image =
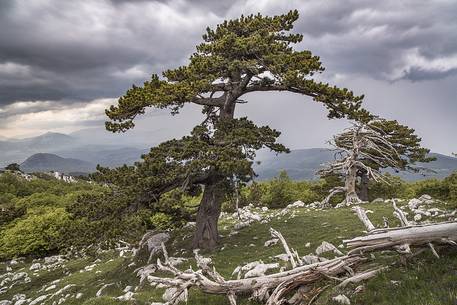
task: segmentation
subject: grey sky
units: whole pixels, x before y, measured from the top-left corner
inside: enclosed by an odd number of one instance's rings
[[[9,137],[28,136],[48,131],[69,132],[88,127],[102,126],[104,118],[103,110],[135,82],[139,84],[153,73],[184,64],[207,26],[212,26],[225,19],[251,13],[278,14],[296,8],[301,14],[294,31],[304,33],[304,41],[296,47],[308,49],[321,57],[326,70],[322,76],[326,81],[352,89],[357,93],[366,95],[365,106],[379,115],[398,120],[416,129],[426,145],[435,151],[449,154],[457,149],[456,137],[457,131],[457,2],[452,0],[419,1],[415,0],[358,1],[325,0],[282,1],[262,0],[235,1],[187,0],[150,1],[98,0],[64,1],[55,0],[13,1],[0,1],[0,134]],[[323,108],[306,98],[290,94],[256,94],[249,96],[250,103],[239,106],[238,115],[248,115],[257,122],[271,125],[283,132],[282,141],[293,148],[323,146],[328,138],[345,126],[345,122],[326,120]],[[179,117],[169,117],[167,112],[155,111],[139,121],[137,134],[153,129],[160,139],[183,134],[201,119],[198,109],[187,107]]]

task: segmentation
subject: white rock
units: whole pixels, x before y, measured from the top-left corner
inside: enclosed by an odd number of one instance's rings
[[[54,256],[46,257],[44,258],[45,264],[53,264],[62,260],[62,257],[58,255]]]
[[[344,305],[349,305],[351,304],[349,298],[346,296],[341,294],[337,296],[332,298],[333,301],[334,299],[334,301]]]
[[[419,199],[419,200],[423,201],[432,200],[432,197],[431,196],[427,194],[424,194],[420,196]]]
[[[7,300],[1,300],[0,303],[0,305],[12,305],[13,303],[11,301]]]
[[[245,274],[244,278],[248,278],[262,276],[266,274],[264,273],[271,269],[274,269],[279,268],[279,264],[277,263],[273,263],[275,264],[259,264],[253,269],[249,271]]]
[[[46,292],[52,290],[56,288],[56,285],[52,285],[46,288],[45,289],[44,291]]]
[[[289,261],[289,256],[286,254],[282,254],[274,256],[276,258],[282,261]]]
[[[72,287],[74,287],[77,285],[73,284],[69,284],[67,285],[56,292],[55,291],[54,295],[59,295],[66,291],[67,290]]]
[[[276,245],[279,241],[279,239],[270,239],[272,240],[267,240],[264,244],[265,247],[270,247],[268,246]]]
[[[24,294],[17,294],[13,296],[12,301],[16,301],[26,299],[26,295]]]
[[[89,272],[93,270],[96,266],[96,264],[92,264],[92,265],[87,266],[83,269],[88,272]]]
[[[418,222],[419,221],[422,219],[422,215],[420,214],[415,214],[414,217],[414,221]]]
[[[96,296],[99,297],[102,295],[103,291],[103,290],[112,285],[115,285],[112,283],[108,284],[105,284],[96,292]]]
[[[298,208],[305,207],[305,203],[301,201],[296,201],[293,203],[288,205],[287,208]]]
[[[334,245],[328,242],[324,241],[323,241],[321,245],[317,248],[315,252],[318,256],[324,253],[328,252],[332,252],[338,255],[343,255],[343,253],[337,249]]]
[[[82,293],[77,293],[75,297],[76,299],[80,299],[83,295]]]
[[[28,278],[28,274],[24,272],[21,272],[14,274],[11,280],[14,281],[21,280],[19,279],[24,279]]]
[[[311,255],[306,255],[301,258],[302,262],[307,265],[317,263],[320,261],[319,258],[319,257],[309,254]]]
[[[126,286],[123,291],[125,293],[131,291],[133,287],[131,286]]]
[[[121,301],[129,301],[133,299],[134,293],[130,291],[127,292],[123,295],[116,298],[117,299]]]
[[[48,294],[40,296],[32,301],[29,305],[34,305],[39,304],[45,300],[48,296]]]
[[[311,245],[310,241],[309,243],[308,241],[305,245],[306,248],[309,248]]]
[[[41,264],[39,263],[35,263],[31,265],[29,269],[30,270],[32,271],[41,269]]]
[[[408,203],[409,209],[414,210],[418,208],[422,203],[422,201],[418,199],[415,198],[411,199]]]

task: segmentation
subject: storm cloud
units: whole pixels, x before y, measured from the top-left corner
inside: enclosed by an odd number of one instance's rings
[[[457,131],[455,97],[457,92],[454,84],[457,77],[457,2],[449,0],[416,1],[412,0],[361,1],[351,0],[307,0],[275,1],[271,0],[217,1],[164,0],[160,1],[94,0],[69,1],[49,0],[21,1],[0,1],[0,132],[8,136],[31,134],[41,115],[82,109],[81,114],[90,109],[101,113],[81,118],[77,127],[81,128],[103,123],[102,106],[118,97],[133,84],[140,84],[152,74],[184,64],[199,42],[206,27],[215,25],[223,20],[253,13],[278,14],[297,8],[301,15],[293,31],[304,34],[304,40],[297,48],[310,50],[321,57],[326,70],[322,77],[327,81],[348,87],[359,94],[366,93],[366,106],[381,115],[407,123],[420,124],[414,126],[432,149],[448,153],[453,150],[448,141]],[[285,130],[284,141],[292,147],[301,147],[304,140],[299,138],[303,133],[298,131],[320,123],[312,116],[289,126],[290,121],[275,117],[274,98],[261,95],[251,95],[252,102],[241,109],[240,115],[247,114],[266,124]],[[310,140],[308,145],[318,145],[337,129],[343,127],[344,123],[328,123],[314,136],[322,141]],[[425,128],[432,119],[427,122],[416,122],[423,112],[432,115],[442,138],[432,137],[432,132]],[[312,113],[324,115],[323,110],[314,105],[302,110],[286,113],[280,117],[300,115],[303,119]],[[193,122],[199,119],[198,112],[192,110],[190,115],[182,115],[182,121]],[[64,130],[67,125],[75,128],[77,117],[67,121],[59,121],[59,130]],[[299,96],[287,95],[288,103],[298,103]],[[259,113],[255,104],[262,103],[267,104],[272,102]],[[42,121],[36,131],[45,129]],[[53,129],[53,123],[49,121],[46,128]]]

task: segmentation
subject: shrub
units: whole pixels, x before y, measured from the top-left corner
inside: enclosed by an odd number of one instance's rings
[[[174,225],[172,216],[166,214],[161,212],[159,212],[154,214],[154,215],[150,217],[150,222],[153,227],[160,230],[165,230],[173,227]]]
[[[65,227],[68,223],[69,219],[68,215],[62,207],[55,209],[47,209],[41,213],[34,213],[23,219],[17,220],[6,227],[2,232],[0,238],[0,257],[4,258],[7,257],[27,255],[43,255],[58,249],[61,238],[61,228]]]
[[[18,207],[11,203],[7,203],[5,204],[1,204],[0,207],[0,227],[1,227],[7,224],[16,219],[21,217],[25,214],[26,210],[25,207]]]

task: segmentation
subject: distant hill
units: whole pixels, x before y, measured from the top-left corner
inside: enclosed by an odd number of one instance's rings
[[[94,129],[95,130],[85,130],[68,135],[64,134],[51,132],[35,137],[20,139],[0,139],[0,168],[12,163],[20,163],[29,157],[37,153],[48,153],[57,155],[66,158],[71,158],[78,159],[92,163],[111,167],[126,164],[131,164],[140,159],[140,156],[148,151],[153,142],[146,144],[141,144],[137,138],[131,140],[127,137],[120,135],[113,135],[107,131]]]
[[[323,148],[313,148],[309,149],[292,150],[289,154],[281,154],[277,155],[271,154],[265,155],[259,158],[260,164],[255,166],[255,170],[258,175],[257,180],[268,180],[278,175],[280,171],[285,170],[292,179],[297,180],[304,180],[317,179],[315,173],[320,168],[323,163],[331,161],[335,158],[331,150]],[[419,180],[433,177],[438,178],[443,178],[450,175],[452,172],[457,170],[457,158],[435,153],[429,155],[436,157],[436,161],[425,164],[416,164],[419,166],[433,170],[437,173],[430,173],[425,176],[420,174],[406,172],[392,173],[408,181]]]
[[[86,146],[77,147],[69,149],[65,149],[55,152],[57,155],[68,158],[75,158],[108,167],[116,167],[125,164],[132,164],[136,161],[140,160],[142,154],[148,153],[149,149],[143,149],[132,147],[122,147],[120,148],[108,146],[94,145],[88,145]]]
[[[38,153],[33,155],[28,158],[20,165],[21,169],[25,172],[41,172],[56,171],[66,173],[76,172],[85,173],[93,172],[95,169],[95,165],[89,162],[77,159],[67,158],[63,158],[59,156],[54,154],[44,153]]]

